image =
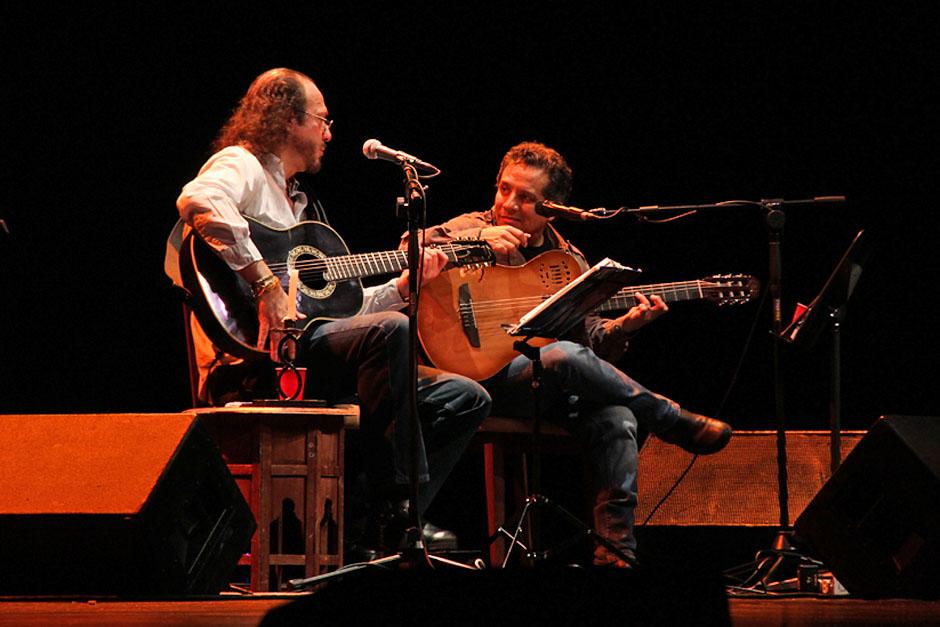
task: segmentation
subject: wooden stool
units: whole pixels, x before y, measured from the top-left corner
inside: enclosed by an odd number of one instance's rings
[[[532,420],[528,419],[491,416],[484,420],[475,438],[483,446],[487,529],[490,538],[497,533],[498,527],[506,522],[507,479],[513,494],[509,495],[515,503],[522,503],[529,493],[527,458],[532,442]],[[579,441],[562,427],[553,423],[542,421],[540,442],[542,454],[579,454],[582,450]],[[498,539],[489,546],[490,563],[493,568],[501,565],[506,553],[505,544]]]
[[[258,527],[251,544],[251,553],[240,562],[250,564],[250,587],[252,591],[277,590],[285,582],[281,580],[282,566],[302,566],[306,578],[335,569],[342,566],[345,422],[355,423],[358,418],[358,406],[352,405],[318,408],[262,407],[215,407],[194,409],[214,437],[229,468],[243,492],[257,521]]]

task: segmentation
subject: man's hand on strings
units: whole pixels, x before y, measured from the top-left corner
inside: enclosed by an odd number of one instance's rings
[[[448,261],[446,254],[438,248],[423,248],[419,262],[420,268],[422,273],[420,277],[420,284],[423,285],[437,277],[442,272]],[[409,285],[410,269],[405,269],[396,282],[397,289],[403,300],[407,300],[410,293]]]
[[[629,333],[635,332],[648,323],[657,318],[668,310],[668,307],[659,295],[653,295],[649,298],[637,291],[634,295],[637,304],[616,320],[623,330]]]

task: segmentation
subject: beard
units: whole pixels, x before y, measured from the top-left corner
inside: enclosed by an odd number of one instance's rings
[[[292,141],[292,148],[299,154],[303,156],[303,171],[312,174],[319,172],[322,166],[321,153],[323,144],[315,141],[301,138],[294,138]]]

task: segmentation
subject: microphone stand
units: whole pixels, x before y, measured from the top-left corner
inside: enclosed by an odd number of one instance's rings
[[[405,178],[405,195],[396,199],[396,217],[407,219],[408,243],[407,260],[409,271],[409,294],[407,310],[409,325],[408,360],[409,364],[408,385],[403,413],[399,418],[399,427],[403,418],[408,416],[410,424],[409,438],[411,448],[409,497],[410,495],[409,521],[403,548],[401,552],[371,561],[349,564],[337,570],[307,578],[290,580],[289,584],[297,590],[354,572],[372,567],[381,567],[398,563],[403,570],[410,570],[430,567],[432,561],[467,570],[476,570],[459,562],[442,557],[428,554],[423,542],[421,518],[418,499],[419,487],[419,459],[422,441],[420,418],[417,405],[418,357],[417,315],[418,309],[418,291],[420,283],[420,252],[418,238],[419,224],[426,208],[425,188],[421,185],[415,165],[405,158],[399,158]]]
[[[758,562],[755,574],[766,589],[774,575],[789,557],[798,557],[792,550],[793,529],[790,524],[788,490],[786,422],[784,407],[784,392],[780,364],[780,345],[783,328],[782,315],[782,257],[781,252],[782,234],[786,219],[783,208],[787,206],[826,203],[845,202],[845,196],[823,196],[809,199],[789,200],[776,199],[756,201],[733,200],[712,204],[664,206],[624,207],[611,211],[602,208],[591,212],[600,217],[612,217],[620,213],[645,215],[650,214],[738,208],[744,206],[759,207],[765,211],[765,219],[768,229],[768,290],[772,303],[772,319],[771,330],[776,429],[776,450],[779,526],[769,555]]]
[[[411,448],[409,524],[402,553],[375,561],[382,564],[398,561],[402,569],[430,568],[432,561],[467,570],[476,570],[459,562],[442,557],[428,554],[422,538],[422,523],[419,504],[419,471],[420,453],[423,449],[422,435],[417,392],[419,349],[417,330],[418,300],[420,281],[420,269],[421,251],[418,238],[419,228],[426,211],[425,187],[421,183],[414,163],[405,156],[398,158],[405,177],[405,195],[396,200],[396,214],[400,218],[404,215],[407,221],[408,241],[409,293],[407,312],[409,324],[409,381],[404,412],[410,419],[410,444]]]
[[[406,411],[410,418],[410,436],[411,449],[409,527],[406,534],[406,544],[404,552],[405,566],[417,566],[426,564],[418,499],[419,485],[419,462],[422,434],[417,402],[418,360],[417,318],[418,308],[418,291],[420,283],[420,251],[418,239],[419,221],[425,210],[424,190],[414,166],[402,158],[400,162],[405,178],[405,196],[397,199],[396,213],[400,219],[404,213],[407,223],[408,241],[409,293],[407,312],[409,327],[408,379],[409,383],[406,399]]]

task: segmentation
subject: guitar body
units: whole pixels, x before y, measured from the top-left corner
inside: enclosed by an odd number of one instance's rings
[[[479,380],[493,376],[519,354],[514,347],[516,337],[508,335],[506,330],[532,309],[570,283],[584,271],[576,257],[558,249],[537,256],[522,266],[498,266],[469,270],[456,270],[444,273],[422,287],[418,316],[418,337],[425,355],[434,366]],[[746,275],[714,275],[698,280],[624,287],[595,311],[626,311],[636,304],[635,292],[658,296],[668,303],[705,299],[721,306],[747,303],[759,293],[760,284],[754,277]],[[528,342],[531,346],[544,346],[554,340],[532,337]]]
[[[200,324],[212,342],[227,353],[244,358],[264,358],[269,353],[257,350],[258,323],[257,310],[249,285],[223,261],[196,233],[192,230],[184,242],[180,257],[180,269],[183,283],[190,296],[190,304]],[[251,238],[267,263],[286,289],[288,282],[288,269],[309,264],[319,259],[348,255],[348,248],[337,232],[321,222],[306,221],[287,229],[271,228],[249,218]],[[325,280],[322,269],[300,270],[297,294],[297,310],[308,317],[300,322],[304,328],[318,321],[348,317],[356,314],[362,306],[362,285],[359,278],[351,278],[334,281]]]
[[[286,290],[289,286],[289,270],[296,270],[298,275],[296,303],[298,312],[307,316],[297,323],[303,330],[318,322],[350,317],[359,313],[363,303],[362,277],[399,273],[407,267],[407,253],[399,250],[351,255],[345,243],[335,230],[320,222],[306,221],[286,229],[272,228],[248,217],[250,236],[272,272],[277,275]],[[214,344],[228,354],[243,358],[267,358],[268,353],[257,349],[258,327],[257,308],[249,285],[235,272],[194,232],[189,233],[180,252],[180,271],[183,284],[189,295],[190,305],[205,333]],[[478,267],[493,263],[494,255],[488,244],[481,240],[457,240],[437,247],[448,257],[448,267]]]
[[[519,354],[512,346],[518,338],[506,334],[505,328],[515,323],[533,307],[571,282],[584,271],[574,256],[559,250],[544,252],[522,266],[496,266],[473,269],[459,269],[446,272],[422,287],[419,303],[418,336],[426,356],[438,368],[462,374],[477,380],[483,380],[495,374]],[[528,343],[533,346],[544,346],[553,340],[533,337]]]

